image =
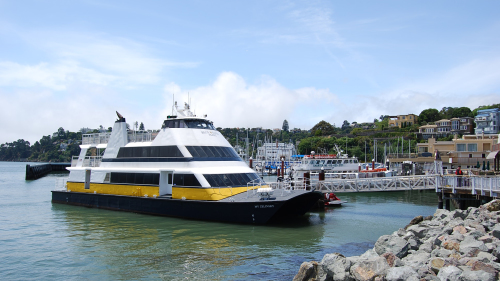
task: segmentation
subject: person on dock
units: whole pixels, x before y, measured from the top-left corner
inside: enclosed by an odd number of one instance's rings
[[[457,168],[455,174],[458,176],[463,176],[463,171],[461,170],[461,166],[457,166],[459,167]],[[462,186],[462,177],[457,177],[457,183],[458,187]]]

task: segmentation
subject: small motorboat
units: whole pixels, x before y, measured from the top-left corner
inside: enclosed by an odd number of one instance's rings
[[[338,198],[334,193],[326,193],[325,196],[325,201],[324,201],[325,206],[341,206],[342,203],[346,203],[348,201],[343,201]]]

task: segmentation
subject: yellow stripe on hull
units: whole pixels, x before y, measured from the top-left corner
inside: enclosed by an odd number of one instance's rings
[[[147,195],[149,197],[159,196],[159,187],[157,186],[120,185],[112,184],[90,183],[90,189],[85,189],[84,183],[78,182],[67,182],[67,191],[90,193],[132,196],[142,197]],[[264,185],[262,186],[238,187],[229,188],[231,187],[211,188],[196,187],[190,188],[172,186],[172,199],[198,200],[203,200],[216,201],[244,192],[262,187],[265,188],[269,185]]]
[[[191,188],[173,187],[172,193],[172,198],[176,199],[197,200],[204,200],[217,201],[237,194],[262,187],[269,187],[266,185],[261,186],[238,187],[204,188]]]
[[[94,183],[90,183],[89,189],[85,189],[84,183],[78,182],[67,182],[67,190],[77,192],[90,193],[107,194],[118,195],[135,196],[142,197],[146,195],[149,197],[159,196],[159,186],[149,186],[127,185],[106,184]]]

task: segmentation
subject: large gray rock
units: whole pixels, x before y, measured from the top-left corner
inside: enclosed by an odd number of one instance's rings
[[[491,233],[491,235],[496,238],[499,239],[500,239],[500,225],[496,225],[492,228]]]
[[[395,267],[388,269],[387,274],[385,278],[388,281],[402,281],[411,280],[418,281],[419,277],[416,271],[411,267],[407,266],[402,266],[404,267]]]
[[[481,270],[476,271],[472,271],[466,270],[464,271],[463,271],[458,280],[463,281],[494,281],[495,279],[495,275]]]
[[[420,238],[424,238],[429,231],[430,229],[427,227],[422,227],[418,225],[413,225],[409,227],[408,226],[407,231],[408,231],[413,233],[416,237]]]
[[[314,262],[303,262],[300,267],[299,272],[295,276],[292,281],[309,281],[316,280],[317,266],[318,266],[317,262],[312,261]]]
[[[377,241],[374,248],[377,254],[381,255],[387,252],[394,253],[397,257],[402,258],[406,256],[410,247],[409,243],[404,239],[400,237],[396,236],[386,235],[382,235]]]
[[[385,276],[386,272],[390,268],[385,258],[379,257],[366,261],[360,262],[351,266],[350,271],[351,275],[355,280],[364,281],[373,280],[377,277]]]
[[[425,264],[429,262],[430,254],[425,252],[419,252],[411,255],[407,255],[404,259],[403,257],[402,261],[406,266],[409,266],[417,270],[422,267],[426,265]]]
[[[463,255],[471,257],[477,256],[477,254],[481,251],[487,252],[489,250],[488,249],[484,243],[475,239],[477,239],[474,235],[470,235],[465,237],[463,241],[460,244],[460,251]]]
[[[457,267],[453,266],[449,266],[441,269],[437,275],[438,278],[442,281],[455,281],[459,280],[461,273],[462,275],[462,270]]]
[[[351,280],[349,277],[349,272],[351,265],[351,260],[347,259],[342,255],[338,253],[328,254],[323,257],[321,264],[322,268],[328,277],[333,278],[330,280],[339,281],[344,281]]]

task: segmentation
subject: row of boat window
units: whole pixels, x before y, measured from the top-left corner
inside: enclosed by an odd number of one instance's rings
[[[239,157],[233,148],[229,147],[207,146],[186,146],[186,147],[193,157],[202,157],[207,158],[205,157],[214,158],[212,157],[221,158],[230,158]]]
[[[248,182],[255,181],[255,183],[259,183],[260,179],[257,174],[251,173],[241,173],[237,174],[204,174],[204,176],[208,182],[212,187],[239,186],[246,186]],[[123,184],[152,185],[159,185],[160,174],[156,173],[126,173],[112,172],[110,176],[110,183]],[[173,185],[180,186],[200,187],[201,185],[194,174],[174,174],[173,181]],[[171,178],[169,176],[169,182],[171,182]]]
[[[185,119],[183,120],[166,120],[164,121],[163,128],[185,128],[202,129],[215,130],[215,128],[211,122],[204,120],[193,120]]]
[[[260,179],[257,174],[251,173],[241,173],[237,174],[204,174],[204,176],[208,182],[212,187],[233,186],[247,186],[247,182],[248,183],[255,180],[255,183],[259,183]]]
[[[150,185],[159,185],[160,174],[156,173],[119,173],[113,172],[111,174],[110,183],[127,184]],[[173,185],[184,186],[201,186],[197,178],[192,174],[174,174],[173,180]],[[169,175],[169,182],[172,182],[172,181]]]
[[[304,164],[317,164],[322,165],[327,164],[325,165],[336,164],[342,164],[357,163],[359,162],[355,159],[343,159],[345,160],[339,159],[341,160],[304,160]]]
[[[127,158],[148,157],[184,157],[177,146],[149,146],[147,147],[121,147],[118,153],[117,158]]]

